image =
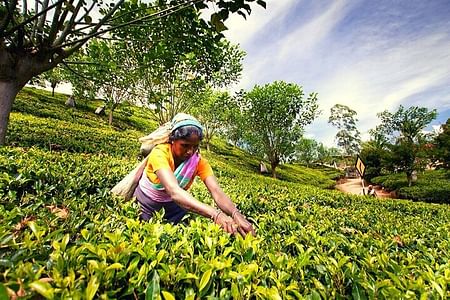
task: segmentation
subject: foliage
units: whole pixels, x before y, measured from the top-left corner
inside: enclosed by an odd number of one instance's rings
[[[337,157],[342,155],[340,150],[337,148],[331,147],[329,148],[322,144],[324,143],[319,143],[317,149],[317,159],[319,163],[324,164],[334,165],[336,163]]]
[[[95,109],[103,103],[99,100],[89,101],[81,101],[77,102],[76,108],[68,108],[65,104],[68,96],[56,93],[54,97],[48,92],[44,90],[26,87],[19,93],[16,101],[13,107],[14,111],[41,117],[47,117],[53,119],[85,125],[94,128],[98,127],[112,129],[108,124],[108,119],[94,114]],[[113,128],[120,130],[131,130],[136,129],[140,131],[147,132],[156,128],[157,124],[149,119],[149,110],[145,108],[141,108],[133,106],[124,106],[118,109],[118,114]]]
[[[442,163],[443,167],[449,169],[450,169],[450,118],[448,118],[446,124],[442,124],[442,130],[435,139],[434,144],[435,149],[434,154],[436,159],[438,163]]]
[[[132,93],[132,79],[134,74],[129,71],[129,65],[127,65],[127,59],[129,55],[129,49],[123,48],[121,43],[117,43],[98,39],[92,39],[80,55],[83,64],[73,66],[72,68],[76,70],[74,76],[71,76],[75,94],[81,95],[85,93],[94,97],[103,99],[105,103],[104,105],[109,111],[109,125],[112,125],[114,111],[121,105],[133,99],[130,94]]]
[[[231,98],[228,92],[215,91],[211,89],[207,89],[207,90],[197,95],[199,99],[195,101],[197,104],[190,112],[198,119],[203,126],[204,137],[203,141],[205,144],[208,152],[210,148],[210,142],[213,137],[225,128],[224,124],[230,119],[231,114],[228,109],[230,106]]]
[[[111,298],[198,299],[209,298],[232,299],[329,299],[333,298],[384,299],[410,298],[443,299],[449,296],[450,272],[449,256],[450,240],[450,213],[448,206],[391,199],[383,200],[348,195],[294,182],[277,180],[257,174],[257,159],[222,141],[213,140],[212,154],[204,153],[215,168],[215,172],[225,191],[238,205],[240,210],[255,223],[257,237],[229,236],[208,219],[190,215],[184,224],[174,226],[163,222],[160,214],[148,222],[140,222],[138,206],[132,202],[125,203],[109,194],[108,190],[138,163],[126,148],[120,153],[121,145],[110,144],[114,150],[103,153],[88,153],[50,152],[43,148],[0,147],[0,273],[0,296],[21,297],[32,299],[49,298]],[[204,185],[195,183],[192,193],[200,200],[211,203]],[[298,166],[292,166],[287,172],[293,177]],[[112,133],[98,131],[103,140]],[[41,133],[31,133],[33,140],[39,140]],[[58,119],[42,118],[50,123]],[[91,135],[91,130],[85,130],[85,136]],[[253,166],[256,170],[252,173],[248,166]]]
[[[405,199],[411,199],[416,201],[420,201],[450,204],[450,172],[447,170],[426,170],[417,174],[417,181],[412,184],[412,186],[408,186],[408,181],[399,174],[393,174],[385,175],[373,178],[372,182],[383,185],[387,190],[395,190],[398,197]]]
[[[292,83],[286,83],[282,81],[278,81],[262,86],[256,85],[252,90],[248,92],[241,98],[243,102],[241,106],[246,108],[245,113],[247,123],[246,128],[248,132],[248,139],[246,139],[252,152],[260,156],[266,156],[270,162],[272,170],[272,176],[276,177],[276,168],[281,162],[288,161],[295,151],[295,145],[302,133],[303,127],[312,122],[318,113],[317,94],[311,93],[306,99],[301,87]]]
[[[378,138],[377,140],[390,140],[394,142],[388,146],[391,152],[389,164],[393,166],[398,170],[405,171],[409,184],[411,187],[411,177],[414,170],[420,169],[424,166],[424,162],[419,159],[424,151],[424,145],[426,141],[425,137],[422,131],[432,120],[436,118],[437,113],[435,109],[430,111],[426,108],[414,106],[406,109],[401,105],[395,113],[388,112],[387,110],[377,115],[381,120],[381,124],[376,127],[371,133],[376,136],[384,136],[384,138]]]
[[[296,146],[295,155],[294,155],[297,161],[304,164],[309,168],[310,164],[317,160],[318,160],[318,150],[319,144],[314,140],[313,139],[301,138],[299,142],[298,142]]]
[[[362,143],[361,151],[360,155],[366,166],[365,173],[365,179],[369,181],[374,177],[380,176],[382,173],[385,165],[388,165],[388,156],[389,154],[386,149],[379,147],[374,140]]]
[[[335,104],[331,109],[331,113],[328,122],[337,127],[339,131],[336,135],[337,144],[344,149],[345,154],[349,155],[353,155],[359,152],[359,145],[361,141],[360,137],[360,133],[356,126],[356,122],[359,120],[356,117],[356,111],[352,110],[347,106],[340,104]]]
[[[251,216],[258,227],[258,237],[231,238],[205,218],[189,216],[187,225],[175,226],[161,222],[160,216],[147,223],[138,221],[138,209],[133,203],[122,203],[105,192],[125,171],[123,159],[107,156],[60,155],[32,149],[26,152],[18,148],[2,148],[2,174],[16,174],[18,170],[22,176],[2,176],[0,211],[4,217],[0,220],[1,264],[2,284],[10,293],[59,298],[76,297],[98,298],[103,297],[115,298],[152,293],[156,295],[171,295],[176,298],[212,296],[222,298],[276,298],[295,299],[316,295],[324,298],[361,296],[371,298],[395,298],[407,294],[416,297],[427,295],[432,298],[446,296],[448,283],[449,211],[443,207],[397,200],[371,200],[289,183],[274,184],[274,179],[248,176],[232,178],[224,175],[219,178],[245,214]],[[200,199],[207,202],[205,191],[196,185],[195,195]],[[49,168],[41,168],[50,160],[54,162]]]
[[[120,28],[114,34],[128,54],[124,59],[131,65],[127,71],[133,73],[134,94],[147,106],[156,106],[152,116],[161,124],[168,122],[178,113],[188,111],[197,104],[193,101],[196,94],[209,86],[224,87],[238,80],[242,71],[242,61],[244,53],[237,45],[233,45],[201,18],[197,10],[193,7],[174,12],[162,19],[147,22],[146,26]],[[128,2],[116,13],[117,17],[113,21],[118,23],[129,22],[137,16],[128,13],[137,11],[138,17],[142,17],[150,10],[166,10],[171,3],[164,1],[158,1],[157,5],[140,2]]]
[[[242,102],[241,96],[242,97],[245,91],[240,91],[234,95],[227,104],[227,108],[228,118],[224,123],[225,128],[221,138],[223,138],[230,142],[235,146],[241,146],[245,145],[245,134],[246,130],[245,126],[246,122],[244,112],[240,107],[240,103]]]
[[[110,34],[119,28],[136,27],[145,28],[149,23],[156,22],[181,11],[193,11],[197,14],[208,7],[209,0],[190,1],[182,0],[169,1],[163,8],[157,6],[164,1],[153,1],[154,8],[143,10],[130,10],[125,13],[129,19],[117,22],[124,16],[116,14],[128,1],[122,0],[112,1],[87,1],[81,0],[67,1],[59,0],[54,2],[37,0],[33,1],[2,1],[0,7],[0,79],[1,83],[0,88],[0,145],[4,145],[12,105],[18,92],[33,78],[63,63],[86,44],[90,39]],[[231,1],[225,0],[213,1],[217,12],[211,15],[210,26],[219,32],[225,29],[224,22],[231,14],[236,13],[245,17],[251,13],[251,7],[248,0]],[[178,27],[181,19],[173,23],[171,29],[183,31]],[[265,1],[257,0],[257,4],[265,7]],[[203,35],[197,35],[197,41],[202,41]]]

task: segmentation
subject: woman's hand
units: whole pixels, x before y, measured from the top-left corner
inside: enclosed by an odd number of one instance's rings
[[[249,233],[255,236],[256,234],[251,223],[238,211],[236,211],[232,213],[233,220],[238,226],[238,231],[241,235],[245,237]]]
[[[214,218],[214,222],[222,227],[225,232],[232,234],[236,234],[238,229],[238,225],[233,221],[234,220],[222,212],[218,212],[216,216]]]

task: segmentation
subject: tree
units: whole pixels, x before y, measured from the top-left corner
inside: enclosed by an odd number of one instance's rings
[[[104,99],[105,105],[109,110],[109,125],[112,125],[114,112],[116,108],[124,102],[131,99],[130,94],[132,91],[132,81],[133,73],[128,71],[130,67],[127,63],[128,52],[122,43],[97,39],[92,39],[79,55],[84,64],[76,64],[70,68],[75,74],[69,77],[76,95],[85,95],[89,98],[99,98]]]
[[[228,109],[231,98],[228,92],[215,91],[211,89],[209,89],[200,95],[201,100],[196,102],[198,103],[191,111],[203,125],[204,129],[204,141],[209,152],[210,148],[210,142],[213,136],[215,136],[220,130],[224,128],[224,125],[230,117]]]
[[[304,126],[312,122],[314,118],[318,115],[317,94],[313,92],[305,99],[302,88],[296,84],[279,81],[275,82],[261,86],[256,85],[253,89],[242,97],[243,102],[241,106],[246,109],[245,112],[247,124],[246,128],[248,132],[247,141],[252,152],[258,155],[267,157],[271,164],[272,172],[272,176],[276,179],[276,168],[280,163],[291,159],[295,151],[295,144],[301,136]]]
[[[245,142],[246,123],[244,111],[240,106],[243,102],[242,96],[246,93],[242,90],[234,95],[227,104],[227,111],[228,117],[225,121],[224,126],[225,128],[223,132],[221,132],[224,138],[231,142],[235,146],[244,146]]]
[[[318,148],[319,144],[314,140],[313,139],[301,138],[297,144],[296,147],[295,156],[298,161],[304,164],[308,167],[316,160],[318,159]]]
[[[196,10],[186,9],[161,19],[152,21],[145,27],[128,27],[117,30],[114,34],[115,38],[128,41],[126,46],[130,51],[130,58],[134,63],[136,93],[142,96],[144,104],[154,107],[152,118],[162,124],[170,120],[180,111],[187,111],[196,104],[192,99],[208,86],[223,87],[235,81],[240,77],[244,53],[237,45],[232,45],[219,33],[213,30],[200,16]],[[116,22],[129,22],[130,15],[125,12],[139,10],[144,13],[149,4],[129,2],[117,14],[119,15]],[[168,5],[163,1],[159,1],[160,9],[164,9]]]
[[[342,148],[347,155],[353,155],[359,152],[360,137],[360,133],[356,127],[356,122],[358,121],[356,118],[356,111],[352,110],[347,106],[339,104],[335,104],[331,109],[331,113],[328,122],[339,129],[336,135],[337,145]]]
[[[12,1],[2,1],[0,5],[0,145],[4,145],[9,116],[14,100],[17,94],[29,80],[38,75],[55,67],[76,52],[91,39],[115,30],[133,25],[144,26],[148,20],[160,19],[184,9],[194,8],[200,10],[207,8],[208,0],[183,0],[173,1],[163,10],[147,10],[145,15],[139,18],[134,18],[130,21],[116,24],[113,19],[118,17],[115,13],[124,4],[125,0],[119,0],[110,2],[75,0],[71,1],[61,0],[55,0],[55,2],[35,0],[32,8],[28,9],[28,1],[10,0]],[[210,23],[219,31],[226,29],[223,23],[232,12],[245,16],[251,12],[251,8],[248,3],[252,0],[229,1],[225,0],[213,1],[218,8],[216,13],[212,14]],[[265,1],[258,0],[257,3],[265,7]],[[135,16],[136,11],[129,11]],[[100,14],[98,20],[93,19]],[[203,38],[198,36],[199,41]]]
[[[382,174],[383,167],[387,164],[388,152],[387,147],[381,147],[377,144],[376,140],[372,140],[363,143],[361,149],[361,157],[364,162],[366,166],[365,173],[365,179],[370,181],[373,178]]]
[[[50,87],[52,88],[52,96],[54,96],[54,92],[57,85],[63,82],[64,82],[65,79],[63,70],[60,68],[56,67],[44,73],[43,72],[44,78],[45,80],[50,83]]]
[[[377,132],[394,142],[388,146],[390,148],[392,163],[397,169],[406,173],[408,181],[410,187],[412,183],[412,175],[413,171],[420,168],[420,160],[418,159],[422,154],[424,150],[424,145],[427,141],[423,130],[430,122],[436,118],[437,114],[435,109],[430,111],[426,108],[414,106],[406,109],[401,105],[395,113],[388,112],[387,110],[376,115],[381,119],[381,124],[372,132]]]
[[[444,168],[450,169],[450,118],[446,120],[446,124],[441,125],[441,131],[435,139],[434,143],[435,149],[435,156],[438,162],[442,163]]]

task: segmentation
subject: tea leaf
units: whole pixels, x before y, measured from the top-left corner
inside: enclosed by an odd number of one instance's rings
[[[162,291],[163,298],[166,300],[175,300],[175,297],[170,293],[166,291]]]
[[[114,263],[112,264],[106,268],[106,271],[110,270],[114,270],[121,269],[124,267],[122,264],[118,263]]]
[[[145,300],[151,300],[160,299],[160,279],[157,271],[155,270],[153,274],[153,276],[152,280],[148,286],[146,290]]]
[[[86,299],[91,300],[94,298],[98,289],[100,284],[99,284],[97,276],[93,275],[95,276],[91,276],[86,289]]]
[[[363,290],[361,288],[359,284],[354,284],[352,289],[352,293],[353,299],[359,300],[363,300],[367,299],[365,294]]]
[[[49,283],[39,281],[35,281],[30,284],[30,286],[31,288],[47,299],[53,299],[54,297],[54,293],[53,289]]]
[[[205,287],[206,287],[210,280],[212,272],[212,269],[209,269],[202,275],[199,286],[199,292],[202,292]]]
[[[9,299],[8,294],[6,288],[3,284],[4,283],[0,283],[0,299]]]

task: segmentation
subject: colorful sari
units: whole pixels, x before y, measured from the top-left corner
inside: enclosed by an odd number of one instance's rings
[[[193,179],[198,164],[200,160],[200,156],[197,152],[187,160],[183,162],[178,166],[174,172],[174,175],[177,181],[179,186],[184,189],[188,189],[187,188]],[[151,182],[148,178],[144,171],[140,180],[139,185],[140,189],[144,195],[154,201],[159,202],[168,202],[172,201],[172,200],[165,190],[161,183],[156,184]]]

